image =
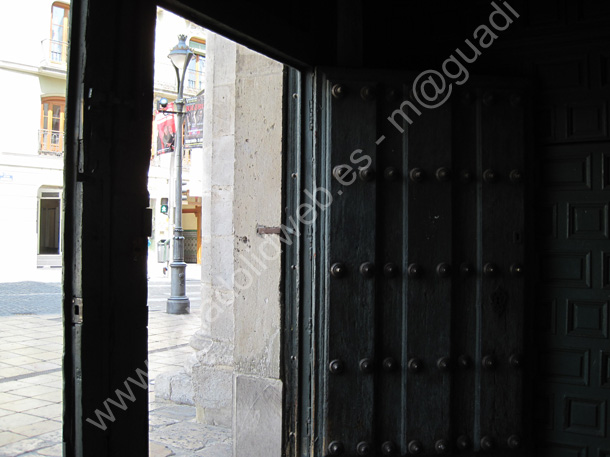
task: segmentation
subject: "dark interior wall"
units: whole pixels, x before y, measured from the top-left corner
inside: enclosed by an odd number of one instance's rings
[[[468,2],[396,0],[345,0],[298,2],[271,3],[232,1],[221,2],[162,0],[160,5],[269,56],[298,67],[331,66],[378,69],[420,70],[433,65],[439,65],[481,25],[489,23],[489,15],[494,10],[489,0],[473,0]],[[505,2],[518,13],[519,17],[493,46],[493,50],[504,47],[517,47],[529,52],[534,44],[552,41],[564,43],[609,37],[607,25],[610,12],[609,3],[602,0],[544,0],[535,2],[524,0],[497,0],[495,4],[506,10]]]
[[[159,5],[195,22],[213,31],[278,60],[299,67],[332,62],[334,58],[336,35],[334,31],[336,19],[336,0],[328,2],[313,0],[309,2],[268,2],[224,1],[220,2],[193,0],[180,1],[172,0],[160,0]]]

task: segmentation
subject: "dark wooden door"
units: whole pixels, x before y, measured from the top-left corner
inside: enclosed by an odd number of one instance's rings
[[[538,59],[536,66],[538,80],[536,155],[539,159],[537,221],[537,247],[539,259],[539,279],[536,298],[529,305],[537,310],[535,334],[538,351],[537,368],[538,432],[544,447],[553,456],[603,457],[610,454],[608,404],[610,397],[610,354],[608,310],[610,295],[610,253],[609,230],[610,178],[610,131],[608,121],[608,107],[610,100],[610,85],[607,47],[590,46],[585,49],[568,49],[552,59]]]
[[[314,287],[318,305],[312,314],[316,329],[313,348],[319,362],[312,390],[312,411],[306,413],[314,423],[311,449],[315,455],[424,455],[479,451],[502,454],[526,447],[529,428],[524,382],[526,249],[524,162],[528,147],[526,118],[528,94],[526,83],[518,81],[478,79],[445,93],[447,100],[434,108],[423,106],[412,75],[361,75],[320,72],[317,79],[315,100],[317,165],[316,185],[330,192],[329,203],[321,214],[316,262],[320,280]]]

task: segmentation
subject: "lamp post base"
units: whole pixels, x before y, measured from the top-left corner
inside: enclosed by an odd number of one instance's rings
[[[190,314],[190,301],[186,295],[186,273],[185,275],[186,263],[182,260],[175,260],[170,264],[171,272],[171,294],[167,301],[166,313],[171,314]],[[181,258],[183,258],[183,242],[184,238],[179,236],[175,236],[174,241],[174,249],[178,249]]]
[[[170,297],[167,301],[166,313],[171,314],[190,314],[190,300],[186,297]]]

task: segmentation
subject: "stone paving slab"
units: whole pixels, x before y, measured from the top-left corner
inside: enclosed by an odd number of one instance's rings
[[[58,457],[62,455],[61,433],[62,397],[61,357],[63,348],[61,308],[61,285],[57,283],[45,283],[33,281],[23,281],[10,283],[0,283],[0,457]],[[149,392],[150,457],[188,456],[219,457],[230,457],[232,453],[231,430],[199,424],[195,420],[195,410],[193,406],[180,405],[155,397],[154,380],[161,373],[180,371],[193,350],[188,343],[190,338],[200,326],[200,284],[197,271],[191,268],[187,281],[187,295],[191,300],[191,315],[169,315],[165,313],[166,300],[169,295],[170,279],[157,274],[149,279]]]
[[[154,444],[154,448],[158,453],[162,450],[171,451],[167,456],[185,456],[230,457],[232,449],[231,429],[200,424],[195,422],[195,407],[176,405],[169,402],[161,402],[162,406],[154,411],[154,417],[168,419],[168,424],[161,420],[155,425],[151,423],[150,430],[150,441]]]
[[[61,302],[62,294],[61,283],[45,283],[29,281],[24,282],[4,283],[0,283],[0,316],[21,315],[61,314]]]

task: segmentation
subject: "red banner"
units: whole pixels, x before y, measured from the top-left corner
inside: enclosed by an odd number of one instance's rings
[[[157,134],[157,140],[156,153],[158,154],[171,153],[174,149],[175,136],[176,130],[174,118],[174,114],[168,114],[161,112],[157,112],[155,119]],[[173,101],[167,105],[167,111],[175,111]]]

